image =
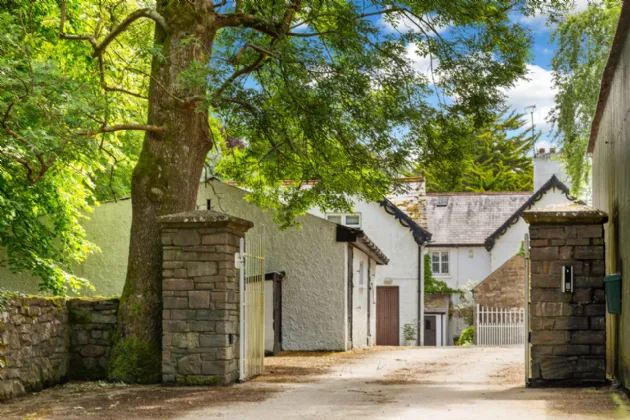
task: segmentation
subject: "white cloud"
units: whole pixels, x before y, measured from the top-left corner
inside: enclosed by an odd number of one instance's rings
[[[424,56],[419,53],[416,44],[411,43],[406,46],[406,57],[411,61],[414,68],[418,73],[422,74],[427,77],[429,81],[437,80],[439,75],[435,74],[432,75],[432,66],[434,70],[437,67],[438,63],[437,59],[434,57],[432,61],[431,58],[428,54]]]
[[[507,99],[507,103],[520,113],[527,113],[529,118],[529,110],[524,109],[532,105],[536,105],[536,109],[534,112],[534,121],[537,131],[543,132],[543,138],[548,138],[551,130],[551,126],[546,120],[547,116],[554,106],[555,102],[554,97],[557,92],[552,83],[552,72],[537,65],[528,65],[528,74],[525,79],[519,80],[514,87],[506,91]]]

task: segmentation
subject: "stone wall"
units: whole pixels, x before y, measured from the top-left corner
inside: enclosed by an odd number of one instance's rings
[[[162,366],[163,384],[201,385],[229,384],[239,379],[239,354],[239,276],[234,264],[234,255],[239,249],[240,240],[252,224],[244,220],[211,211],[199,211],[162,217],[163,271],[163,343]]]
[[[505,308],[523,308],[525,303],[524,294],[524,289],[525,267],[524,256],[515,255],[487,277],[473,289],[473,297],[474,303],[484,307]]]
[[[34,297],[15,297],[8,300],[0,316],[0,401],[11,398],[71,379],[101,379],[106,377],[107,369],[111,347],[110,342],[116,323],[116,314],[118,303],[117,299],[103,300],[95,298],[90,300]]]
[[[106,378],[108,369],[113,338],[117,323],[117,314],[119,303],[118,299],[71,299],[67,303],[70,331],[70,360],[69,379],[78,380],[96,380]]]
[[[567,206],[568,210],[548,209],[527,212],[524,216],[530,224],[531,292],[530,298],[531,386],[589,385],[605,382],[605,345],[606,341],[605,324],[604,262],[603,230],[602,221],[604,217],[600,213],[585,206]],[[561,273],[565,265],[572,266],[574,271],[574,292],[561,291]]]

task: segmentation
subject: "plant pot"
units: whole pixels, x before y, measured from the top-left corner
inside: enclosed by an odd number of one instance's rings
[[[414,339],[410,340],[405,340],[405,346],[416,346],[416,340]]]

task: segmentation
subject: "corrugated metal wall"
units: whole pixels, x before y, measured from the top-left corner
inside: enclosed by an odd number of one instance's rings
[[[624,273],[624,266],[630,267],[630,42],[626,40],[622,55],[615,74],[606,106],[600,125],[597,141],[593,154],[593,206],[609,213],[609,221],[606,227],[606,274],[618,272],[624,274],[622,287],[622,313],[618,316],[607,315],[607,361],[608,373],[622,379],[626,387],[630,387],[630,269]]]

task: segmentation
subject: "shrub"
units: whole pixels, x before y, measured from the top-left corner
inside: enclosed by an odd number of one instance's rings
[[[459,345],[464,346],[465,346],[473,344],[474,336],[475,332],[475,328],[476,327],[472,326],[464,330],[461,334],[459,341]]]

